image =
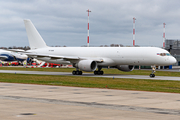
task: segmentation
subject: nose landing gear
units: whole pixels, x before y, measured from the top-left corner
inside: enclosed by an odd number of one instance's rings
[[[156,66],[151,66],[152,70],[152,72],[149,76],[152,78],[156,77],[155,76],[155,74],[154,74],[156,71]]]

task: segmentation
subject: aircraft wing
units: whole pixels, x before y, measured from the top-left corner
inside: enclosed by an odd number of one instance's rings
[[[31,57],[48,57],[52,59],[66,59],[79,60],[79,57],[69,56],[61,56],[53,55],[41,54],[31,53],[27,53],[25,54]]]
[[[44,54],[30,53],[24,53],[30,57],[37,57],[41,58],[44,57],[48,57],[52,59],[63,59],[68,61],[75,60],[82,60],[89,59],[93,60],[97,62],[103,62],[103,59],[97,58],[90,58],[82,57],[82,58],[74,56],[65,56],[51,55]]]

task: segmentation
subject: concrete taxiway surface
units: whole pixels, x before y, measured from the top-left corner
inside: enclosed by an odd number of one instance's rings
[[[39,119],[46,120],[83,120],[133,120],[171,120],[176,120],[180,119],[180,94],[165,93],[145,92],[133,91],[119,90],[99,89],[89,88],[67,87],[58,86],[38,85],[21,84],[7,83],[0,83],[0,118],[3,120],[41,120]]]
[[[157,76],[154,78],[150,78],[149,75],[145,76],[146,75],[114,75],[110,74],[112,75],[107,74],[101,75],[95,75],[91,73],[83,73],[83,75],[77,75],[79,76],[94,77],[100,77],[115,78],[125,78],[140,79],[145,79],[160,80],[171,80],[180,81],[180,77],[162,76]],[[60,75],[73,76],[72,73],[68,72],[50,72],[34,71],[25,71],[9,70],[0,70],[0,73],[7,73],[22,74],[31,74],[46,75]]]

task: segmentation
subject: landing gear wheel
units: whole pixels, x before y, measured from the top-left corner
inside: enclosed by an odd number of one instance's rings
[[[75,75],[76,75],[76,71],[73,71],[72,74]]]
[[[94,75],[103,75],[105,73],[102,71],[94,71]]]
[[[149,76],[152,78],[156,77],[155,76],[155,74],[150,74]]]
[[[82,70],[81,72],[80,70],[78,75],[82,75]]]
[[[105,73],[102,71],[100,71],[100,75],[103,75]]]
[[[76,75],[79,75],[80,73],[80,71],[76,71]]]
[[[73,71],[72,74],[75,75],[82,75],[82,71],[76,70],[78,71]]]
[[[155,74],[154,74],[156,71],[156,66],[154,65],[155,66],[151,66],[152,70],[152,72],[149,76],[152,78],[156,77],[155,76]]]

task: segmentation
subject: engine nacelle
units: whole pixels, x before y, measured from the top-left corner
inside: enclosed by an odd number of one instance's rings
[[[117,69],[125,72],[129,72],[133,70],[134,68],[134,66],[132,65],[117,65]]]
[[[77,65],[77,66],[80,70],[88,72],[95,71],[97,67],[97,65],[96,61],[90,60],[83,60],[79,61],[79,63]]]

